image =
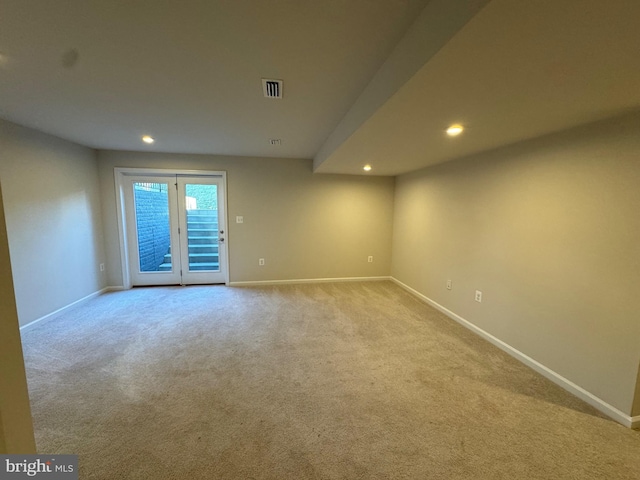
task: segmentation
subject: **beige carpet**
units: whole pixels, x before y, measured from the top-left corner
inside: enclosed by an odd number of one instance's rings
[[[640,479],[640,433],[620,426],[389,282],[373,282],[241,288],[215,287],[158,287],[106,294],[24,331],[23,336],[38,448],[41,453],[79,453],[81,479]]]

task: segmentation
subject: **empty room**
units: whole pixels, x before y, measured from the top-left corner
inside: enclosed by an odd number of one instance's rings
[[[0,4],[0,450],[0,476],[14,474],[22,463],[74,461],[69,478],[266,479],[438,478],[449,479],[638,479],[640,470],[640,215],[640,36],[637,31],[640,3],[629,0],[305,0],[169,1],[3,0]]]

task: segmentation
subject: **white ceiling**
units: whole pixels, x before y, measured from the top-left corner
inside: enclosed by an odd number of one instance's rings
[[[428,0],[64,0],[1,0],[0,5],[0,51],[6,59],[0,70],[0,116],[94,148],[135,150],[152,149],[156,151],[312,158],[422,9]],[[284,99],[278,100],[263,98],[262,77],[284,80]],[[71,48],[78,51],[77,65],[65,69],[62,58]],[[139,139],[148,132],[158,140],[152,147],[146,147]],[[268,142],[270,138],[282,138],[282,146],[274,149]]]
[[[637,32],[640,4],[637,0],[325,0],[135,0],[1,0],[0,5],[0,117],[95,148],[276,157],[314,158],[316,172],[361,174],[364,163],[375,165],[372,174],[394,175],[491,148],[617,114],[640,106],[640,36]],[[264,99],[261,86],[261,77],[285,80],[283,100]],[[442,131],[451,122],[462,122],[468,129],[457,139],[447,138]],[[144,133],[153,135],[157,142],[149,147],[139,140]],[[270,138],[282,138],[282,146],[270,146]],[[77,63],[73,64],[72,49],[78,51]]]
[[[322,158],[316,158],[316,171],[326,173],[353,173],[369,162],[377,175],[395,175],[464,156],[625,113],[640,107],[640,0],[492,0],[382,106],[342,143]],[[458,138],[446,137],[445,130],[452,123],[462,123],[467,129]]]

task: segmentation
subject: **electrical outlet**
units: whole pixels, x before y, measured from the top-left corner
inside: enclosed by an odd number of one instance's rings
[[[482,301],[482,292],[478,290],[476,290],[475,295],[475,301],[481,303]]]
[[[103,272],[104,272],[105,268],[105,264],[103,263],[102,262],[99,266],[100,271]]]
[[[368,263],[373,263],[373,256],[368,256]]]
[[[259,261],[259,266],[264,266],[265,264],[265,260],[264,258],[260,258]]]
[[[236,216],[236,223],[238,224],[242,224],[243,222],[243,216]]]
[[[452,280],[448,279],[450,280],[447,280],[446,284],[446,288],[449,290],[453,289],[452,288]]]

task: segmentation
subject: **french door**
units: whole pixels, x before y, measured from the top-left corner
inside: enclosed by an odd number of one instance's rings
[[[133,286],[154,285],[176,285],[225,283],[227,278],[224,180],[218,176],[190,176],[177,174],[168,176],[130,175],[124,176],[123,195],[125,210],[130,279]]]

